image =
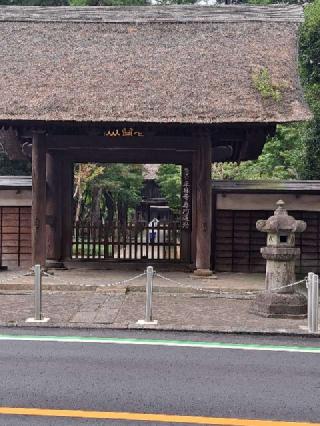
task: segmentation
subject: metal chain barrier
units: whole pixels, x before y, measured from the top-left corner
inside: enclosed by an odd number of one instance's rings
[[[198,287],[190,285],[186,285],[186,284],[170,278],[156,272],[155,275],[160,278],[166,281],[171,282],[180,286],[185,289],[195,290],[201,292],[208,294],[218,294],[222,295],[225,294],[229,294],[229,292],[224,292],[219,289],[220,288],[214,289],[213,289]],[[244,292],[250,294],[253,292],[251,291],[249,292]],[[254,292],[256,292],[255,289]]]
[[[201,288],[184,284],[176,280],[174,280],[156,272],[155,275],[160,278],[166,281],[171,282],[178,285],[183,287],[184,288],[189,288],[195,290],[202,291],[208,293],[217,293],[217,291],[216,290],[208,289]],[[306,277],[301,280],[293,283],[292,283],[273,289],[269,290],[272,291],[278,291],[285,288],[291,287],[307,282],[307,277]],[[254,290],[250,291],[250,293],[254,293],[265,292],[266,290],[264,289],[262,290]],[[221,295],[224,292],[220,292]]]
[[[220,294],[225,292],[218,291],[219,289],[215,290],[198,287],[186,284],[171,278],[165,276],[155,271],[155,276],[168,282],[178,285],[183,288],[188,289],[196,290],[202,292]],[[51,279],[61,283],[62,284],[70,285],[91,286],[87,282],[83,282],[67,280],[49,273],[43,270],[42,271],[42,275],[46,277],[47,279]],[[122,280],[110,283],[103,284],[103,286],[109,287],[113,287],[126,284],[133,281],[143,277],[146,273],[146,271],[143,272],[127,279]],[[0,284],[5,284],[20,278],[25,278],[25,277],[33,275],[33,273],[24,271],[23,272],[9,276],[0,280]],[[271,292],[276,291],[295,286],[307,282],[307,277],[304,277],[303,279],[296,282],[292,283],[270,290]],[[265,288],[264,290],[253,290],[249,292],[252,293],[265,292]]]
[[[78,285],[86,287],[91,286],[91,285],[86,282],[82,282],[76,281],[78,282],[64,280],[63,278],[55,276],[51,274],[44,271],[43,270],[43,275],[48,278],[50,279],[50,278],[59,282],[63,284],[70,285]],[[137,275],[124,280],[119,281],[105,284],[103,284],[103,286],[110,287],[119,286],[138,279],[146,275],[146,271]]]
[[[306,283],[307,281],[307,277],[304,277],[302,280],[286,285],[276,288],[272,289],[269,290],[272,291],[276,291],[286,288],[292,287],[298,285],[302,283]]]

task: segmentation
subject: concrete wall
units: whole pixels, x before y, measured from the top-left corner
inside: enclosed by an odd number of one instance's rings
[[[0,189],[0,206],[21,207],[28,207],[32,205],[32,190],[30,189],[12,189],[8,190],[4,189]]]

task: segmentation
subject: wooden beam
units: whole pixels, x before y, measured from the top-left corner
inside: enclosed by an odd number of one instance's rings
[[[211,137],[209,133],[204,131],[195,134],[198,145],[197,164],[198,168],[196,189],[197,211],[196,244],[196,270],[194,271],[195,275],[202,276],[208,276],[212,274],[211,267],[211,241],[212,219],[212,199],[211,168],[212,164],[211,159],[212,154]]]
[[[46,138],[44,133],[34,132],[32,140],[32,265],[39,264],[45,267],[46,255]]]
[[[162,151],[150,151],[145,149],[133,150],[135,149],[117,150],[109,150],[105,149],[101,150],[90,149],[75,150],[73,149],[68,151],[58,150],[50,150],[50,152],[59,154],[62,157],[71,161],[80,163],[83,162],[112,163],[124,163],[147,164],[157,164],[161,163],[176,164],[185,164],[190,163],[192,156],[192,152]]]
[[[193,140],[187,137],[169,137],[165,136],[141,137],[112,137],[88,135],[48,135],[48,149],[55,149],[86,148],[90,149],[95,148],[110,148],[131,149],[135,148],[152,149],[173,149],[194,150],[195,148]]]
[[[258,157],[261,153],[267,137],[266,129],[262,128],[258,128],[256,129],[248,129],[246,133],[247,133],[246,140],[246,152],[241,154],[240,160],[254,160],[258,158]]]

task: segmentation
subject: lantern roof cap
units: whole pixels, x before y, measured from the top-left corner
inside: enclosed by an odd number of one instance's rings
[[[292,216],[290,216],[285,208],[285,202],[282,200],[278,200],[276,204],[277,206],[276,210],[274,211],[274,215],[270,216],[267,220],[258,220],[256,224],[257,229],[262,232],[274,233],[287,232],[293,233],[300,232],[304,232],[306,228],[306,222],[301,220],[297,220]]]

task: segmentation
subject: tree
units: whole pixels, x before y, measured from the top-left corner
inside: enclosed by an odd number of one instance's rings
[[[305,137],[306,149],[306,165],[303,177],[309,179],[320,179],[320,58],[320,0],[316,0],[305,8],[305,22],[301,31],[300,44],[301,56],[300,54],[301,74],[307,100],[315,117],[307,128]]]
[[[162,164],[159,168],[157,174],[157,182],[159,185],[162,194],[166,199],[171,210],[176,214],[180,213],[181,197],[181,167],[177,165],[171,164]]]
[[[3,152],[1,153],[0,154],[0,174],[1,176],[8,175],[12,175],[16,176],[21,175],[30,175],[31,173],[31,162],[29,161],[13,160],[9,160],[8,156]]]
[[[215,164],[213,168],[213,177],[221,179],[295,179],[299,178],[312,179],[320,179],[320,59],[320,0],[316,0],[305,7],[305,23],[301,26],[300,37],[300,73],[305,92],[306,98],[314,115],[312,122],[277,127],[276,136],[267,142],[258,160],[239,163]],[[248,0],[247,2],[253,4],[260,4],[281,3],[273,0]],[[298,0],[292,0],[288,3],[302,3]]]
[[[303,137],[306,125],[296,124],[294,125],[278,126],[276,135],[268,140],[264,146],[262,153],[257,160],[251,161],[244,161],[239,164],[235,163],[215,163],[213,166],[213,178],[218,179],[233,179],[237,180],[246,179],[296,179],[303,175],[304,170],[305,148]]]
[[[92,164],[81,164],[76,166],[75,173],[75,188],[74,195],[77,203],[75,221],[83,220],[81,221],[90,220],[93,225],[97,225],[102,221],[106,221],[111,224],[114,221],[116,214],[122,226],[126,224],[128,215],[138,205],[141,200],[141,192],[143,184],[143,169],[141,165],[125,164],[106,164],[102,165]]]

